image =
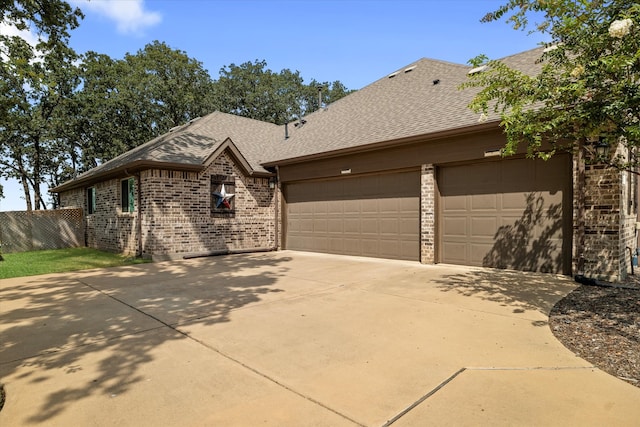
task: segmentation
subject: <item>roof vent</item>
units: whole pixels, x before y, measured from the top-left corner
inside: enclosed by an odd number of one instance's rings
[[[483,65],[478,67],[477,67],[470,70],[468,73],[470,75],[478,73],[485,71],[488,67],[487,65]]]
[[[416,65],[412,65],[414,66],[409,67],[404,70],[404,73],[408,73],[412,71],[416,68]]]
[[[390,74],[389,73],[388,78],[393,78],[399,74],[399,72],[395,72]]]
[[[433,80],[433,85],[438,85],[440,83],[440,79],[437,79]]]
[[[168,132],[173,132],[181,127],[181,125],[177,125],[179,126],[175,126],[171,128],[170,128]]]
[[[553,45],[548,46],[543,49],[543,53],[547,53],[552,51],[558,49],[558,45],[557,44],[553,44]]]
[[[201,119],[201,117],[197,117],[195,118],[190,120],[189,123],[190,124],[195,122]]]

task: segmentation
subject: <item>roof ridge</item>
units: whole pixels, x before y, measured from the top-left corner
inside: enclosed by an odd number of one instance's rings
[[[497,60],[501,61],[515,57],[519,57],[537,50],[544,50],[545,46],[539,46],[534,48],[519,52],[502,57],[497,59]]]

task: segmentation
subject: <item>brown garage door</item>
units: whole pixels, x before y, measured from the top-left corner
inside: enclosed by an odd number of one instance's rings
[[[420,177],[418,171],[389,174],[353,177],[321,181],[290,183],[285,186],[285,199],[287,204],[286,231],[286,249],[328,253],[398,259],[419,260],[419,188]]]
[[[570,274],[571,250],[571,178],[570,160],[568,156],[556,156],[548,161],[525,159],[511,159],[440,168],[438,172],[438,185],[440,192],[439,211],[440,261],[446,263]]]

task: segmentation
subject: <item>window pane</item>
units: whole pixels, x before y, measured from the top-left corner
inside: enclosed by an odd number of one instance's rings
[[[129,206],[129,197],[128,180],[125,180],[121,181],[121,208],[122,212],[128,212]]]

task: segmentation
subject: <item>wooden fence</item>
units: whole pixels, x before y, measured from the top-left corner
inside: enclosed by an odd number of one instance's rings
[[[0,251],[6,253],[85,246],[85,227],[82,209],[60,209],[58,210],[0,212]]]

